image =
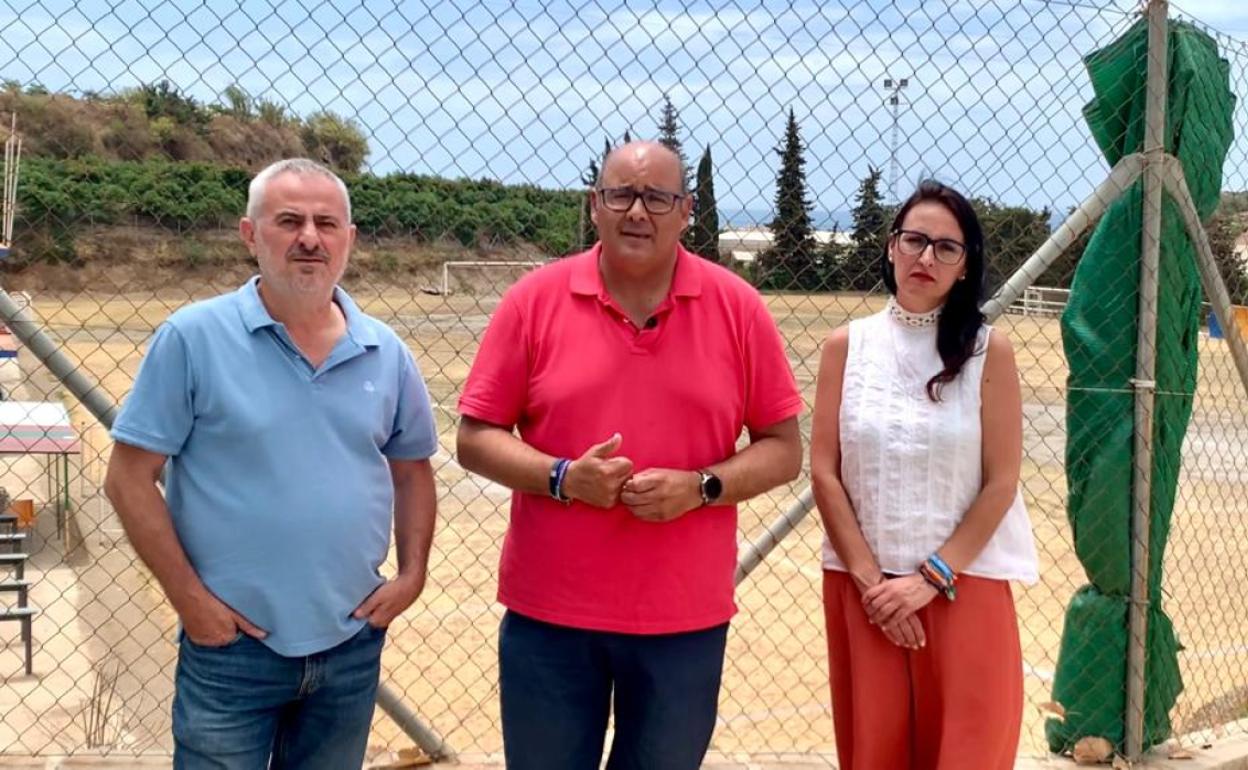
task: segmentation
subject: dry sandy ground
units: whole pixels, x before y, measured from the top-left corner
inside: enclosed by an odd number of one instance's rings
[[[67,551],[42,518],[30,571],[39,581],[31,600],[46,610],[36,623],[36,677],[21,677],[15,627],[5,626],[8,646],[0,650],[0,753],[67,753],[84,747],[93,689],[117,674],[111,703],[97,707],[97,735],[125,752],[167,750],[174,619],[149,577],[118,537],[116,521],[96,491],[109,445],[105,432],[81,407],[73,405],[88,448],[75,468],[78,545]],[[371,312],[389,321],[410,341],[430,386],[443,439],[437,461],[441,495],[441,521],[429,587],[417,606],[394,627],[384,660],[384,680],[403,693],[415,711],[458,751],[493,753],[500,749],[494,648],[499,609],[494,600],[498,549],[506,523],[507,491],[464,473],[452,459],[455,399],[495,300],[470,296],[438,297],[357,286],[355,297]],[[1183,731],[1244,716],[1248,671],[1248,474],[1248,404],[1222,341],[1201,342],[1201,375],[1167,557],[1166,606],[1186,648],[1180,657],[1187,687],[1174,714]],[[810,516],[738,590],[740,612],[732,627],[714,749],[732,755],[829,757],[832,747],[820,602],[817,523]],[[1038,753],[1043,747],[1041,703],[1048,701],[1066,603],[1086,578],[1073,552],[1065,511],[1063,390],[1067,373],[1057,321],[1010,316],[997,324],[1013,338],[1023,379],[1026,414],[1024,489],[1041,554],[1043,581],[1015,590],[1028,672],[1023,752]],[[34,309],[68,353],[115,400],[125,395],[151,328],[190,297],[214,293],[213,286],[162,294],[89,294],[36,297]],[[881,306],[879,298],[786,295],[769,298],[805,396],[812,397],[820,342],[832,326]],[[743,508],[739,536],[748,541],[807,485],[805,479]],[[23,353],[31,397],[69,398]],[[378,717],[373,744],[398,748],[407,742],[387,719]]]

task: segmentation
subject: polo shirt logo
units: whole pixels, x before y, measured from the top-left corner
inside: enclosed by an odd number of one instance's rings
[[[363,390],[370,393],[374,392],[375,388],[374,383],[370,380],[366,380],[363,384]]]

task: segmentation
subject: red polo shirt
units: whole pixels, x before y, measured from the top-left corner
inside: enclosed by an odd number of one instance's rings
[[[637,329],[605,291],[598,268],[600,244],[592,249],[540,268],[517,282],[504,296],[490,322],[459,401],[460,413],[497,425],[516,426],[523,441],[546,453],[574,459],[618,431],[624,440],[618,453],[633,460],[634,472],[653,467],[696,470],[731,457],[744,427],[762,429],[801,413],[802,403],[776,326],[756,290],[731,272],[680,249],[671,289],[646,328]],[[702,507],[664,524],[639,521],[623,505],[604,511],[575,501],[568,507],[546,496],[515,492],[501,562],[498,599],[513,611],[543,621],[577,628],[640,634],[675,633],[726,623],[735,612],[733,600],[737,519],[735,506]]]

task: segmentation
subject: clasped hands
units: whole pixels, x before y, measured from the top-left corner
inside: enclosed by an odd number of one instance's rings
[[[919,649],[925,645],[925,633],[916,612],[936,597],[937,591],[918,574],[901,576],[889,579],[880,574],[873,579],[865,582],[855,577],[855,581],[861,593],[862,603],[870,622],[881,629],[888,639],[899,646],[911,649]]]
[[[604,442],[591,447],[567,468],[562,490],[566,496],[600,508],[610,508],[622,503],[639,519],[655,522],[670,521],[702,505],[699,474],[695,471],[651,468],[633,474],[633,462],[624,456],[615,456],[623,440],[617,432]]]

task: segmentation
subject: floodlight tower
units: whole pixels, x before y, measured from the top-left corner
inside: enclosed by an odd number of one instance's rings
[[[886,77],[883,81],[883,87],[888,96],[888,103],[890,107],[892,120],[890,136],[889,189],[894,203],[898,202],[897,184],[899,172],[899,167],[897,155],[899,140],[899,114],[902,101],[902,90],[908,86],[909,82],[908,78],[895,79]]]

